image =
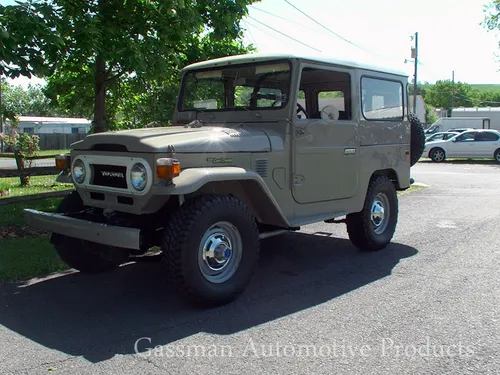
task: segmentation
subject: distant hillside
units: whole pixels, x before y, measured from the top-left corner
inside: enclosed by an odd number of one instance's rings
[[[471,87],[481,92],[486,92],[484,91],[491,92],[500,92],[500,84],[470,84]]]

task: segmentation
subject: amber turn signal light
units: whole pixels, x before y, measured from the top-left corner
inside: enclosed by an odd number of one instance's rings
[[[69,170],[71,165],[71,155],[69,154],[60,154],[55,157],[55,161],[56,167],[59,171]]]
[[[180,174],[180,164],[177,159],[167,158],[161,158],[157,160],[156,167],[157,171],[157,175],[159,179],[167,180],[171,180]]]

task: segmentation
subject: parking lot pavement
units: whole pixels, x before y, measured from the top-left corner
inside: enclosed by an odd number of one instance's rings
[[[138,374],[251,374],[255,373],[296,374],[495,374],[500,370],[500,279],[498,275],[500,252],[498,223],[500,219],[500,170],[494,165],[441,164],[420,163],[412,169],[412,178],[430,187],[400,196],[400,218],[394,242],[384,251],[366,254],[358,252],[349,242],[343,224],[317,224],[304,227],[303,231],[263,241],[260,268],[246,292],[234,304],[209,310],[189,309],[176,300],[165,285],[159,264],[131,264],[111,273],[92,277],[71,273],[34,282],[27,286],[5,286],[0,289],[0,365],[4,373],[46,374],[49,369],[62,374]]]

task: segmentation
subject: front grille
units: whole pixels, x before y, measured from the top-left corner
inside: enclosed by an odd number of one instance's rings
[[[91,184],[101,186],[111,187],[116,188],[127,189],[127,181],[126,176],[127,168],[124,166],[116,166],[108,165],[92,164],[91,167],[93,170],[92,176],[93,176]]]

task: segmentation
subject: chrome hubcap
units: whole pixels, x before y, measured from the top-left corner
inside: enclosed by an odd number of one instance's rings
[[[382,193],[378,193],[372,203],[370,216],[373,229],[376,234],[382,234],[386,229],[388,225],[388,221],[390,216],[390,212],[389,201],[386,195]]]
[[[213,283],[221,283],[226,281],[234,275],[239,265],[242,254],[242,242],[240,234],[237,228],[229,222],[218,222],[209,228],[205,233],[200,244],[199,255],[200,253],[199,262],[200,271],[207,280]]]

